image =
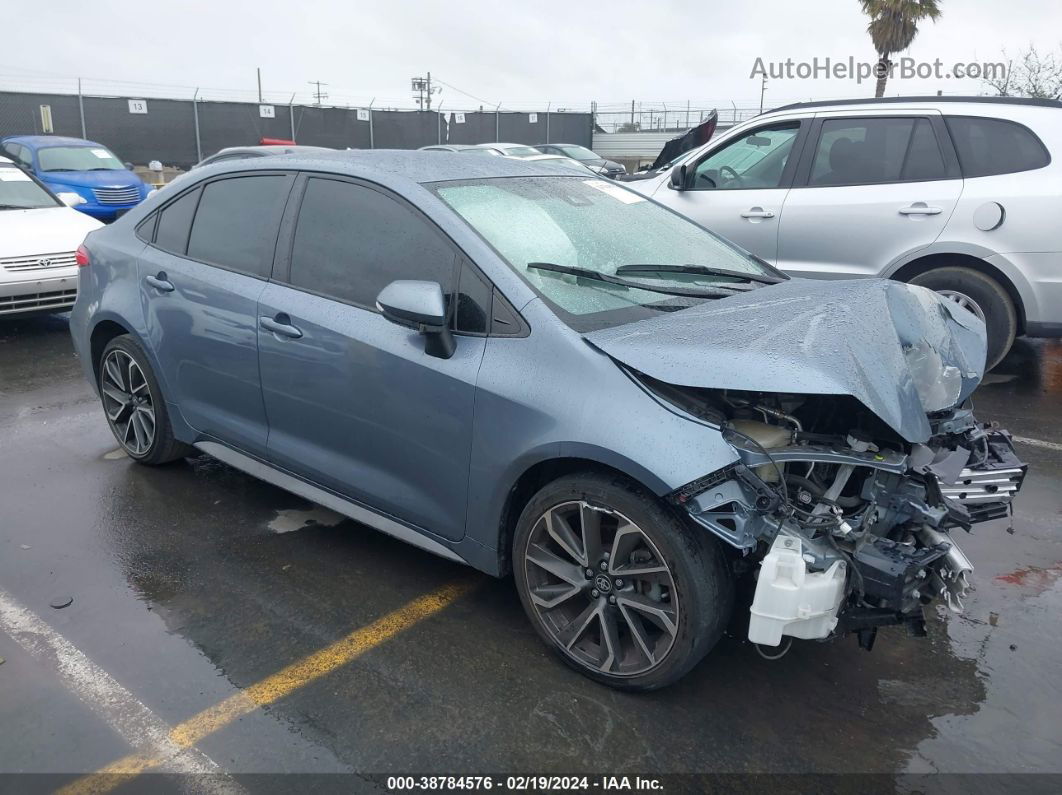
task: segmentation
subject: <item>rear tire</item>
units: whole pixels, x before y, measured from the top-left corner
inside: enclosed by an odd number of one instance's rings
[[[992,369],[1006,356],[1014,341],[1017,331],[1017,313],[1012,299],[1003,286],[992,277],[971,268],[954,266],[933,269],[912,278],[909,283],[929,288],[943,294],[950,299],[962,303],[964,298],[975,304],[983,316],[986,327],[988,348],[986,360],[986,371]]]
[[[146,354],[138,343],[129,334],[115,337],[107,343],[100,357],[98,386],[105,414],[113,434],[125,453],[137,463],[153,466],[167,463],[192,454],[194,449],[174,438],[165,401]]]
[[[513,540],[513,568],[519,597],[537,633],[566,663],[585,676],[615,688],[632,691],[652,690],[671,684],[691,670],[719,640],[730,617],[734,599],[733,577],[718,540],[686,527],[664,504],[626,478],[587,472],[561,478],[543,487],[526,505],[518,521]]]

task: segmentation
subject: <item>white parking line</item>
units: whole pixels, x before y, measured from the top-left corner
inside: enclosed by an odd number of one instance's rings
[[[201,790],[223,793],[243,793],[243,789],[223,773],[215,762],[195,748],[181,748],[170,739],[170,727],[104,670],[32,612],[20,604],[4,591],[0,590],[0,629],[10,636],[33,657],[55,669],[66,687],[70,690],[134,749],[162,761],[158,769],[163,772],[195,775],[194,783]]]
[[[1043,440],[1018,436],[1013,436],[1013,441],[1028,445],[1056,451],[1062,452],[1062,444]]]

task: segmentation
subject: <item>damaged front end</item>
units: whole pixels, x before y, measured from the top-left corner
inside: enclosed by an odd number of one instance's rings
[[[1026,472],[1006,432],[975,421],[969,401],[985,370],[985,328],[975,316],[925,289],[887,280],[819,281],[795,280],[688,309],[671,316],[586,334],[587,341],[619,363],[653,398],[680,410],[687,418],[722,433],[737,455],[730,464],[672,492],[668,498],[698,524],[743,553],[738,563],[758,575],[748,637],[757,643],[776,647],[784,637],[817,638],[854,631],[869,649],[878,626],[902,623],[921,633],[923,607],[937,599],[960,611],[973,567],[953,539],[955,530],[1007,515]]]
[[[668,495],[671,502],[688,513],[692,520],[742,552],[745,569],[758,569],[748,639],[765,646],[780,646],[784,637],[819,639],[850,632],[858,633],[860,644],[869,650],[879,626],[904,623],[916,634],[923,634],[923,607],[939,599],[955,612],[961,611],[973,567],[951,535],[956,529],[1008,515],[1027,468],[1016,456],[1008,432],[977,423],[968,407],[930,415],[931,437],[923,443],[909,444],[853,399],[684,389],[655,384],[657,394],[679,393],[685,409],[718,426],[739,455],[739,461]]]

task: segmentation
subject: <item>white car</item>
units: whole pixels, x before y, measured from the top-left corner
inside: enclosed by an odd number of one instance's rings
[[[89,232],[102,226],[100,222],[65,205],[36,180],[8,159],[0,157],[0,319],[17,314],[66,311],[73,305],[77,292],[77,271],[76,251]]]

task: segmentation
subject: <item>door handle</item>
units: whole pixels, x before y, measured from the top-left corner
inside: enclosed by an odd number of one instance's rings
[[[279,313],[273,318],[264,316],[260,316],[259,321],[261,327],[274,333],[281,336],[293,339],[297,339],[302,337],[302,331],[290,322],[290,317],[285,313]]]
[[[909,206],[899,209],[899,213],[905,215],[936,215],[942,213],[942,208],[933,206],[929,206],[923,202],[915,202]]]
[[[171,292],[175,290],[174,286],[168,279],[166,273],[161,271],[155,276],[148,276],[144,278],[147,284],[161,292]]]
[[[749,219],[757,218],[760,219],[764,219],[773,218],[775,215],[773,211],[765,210],[761,207],[753,207],[740,214],[742,218]]]

